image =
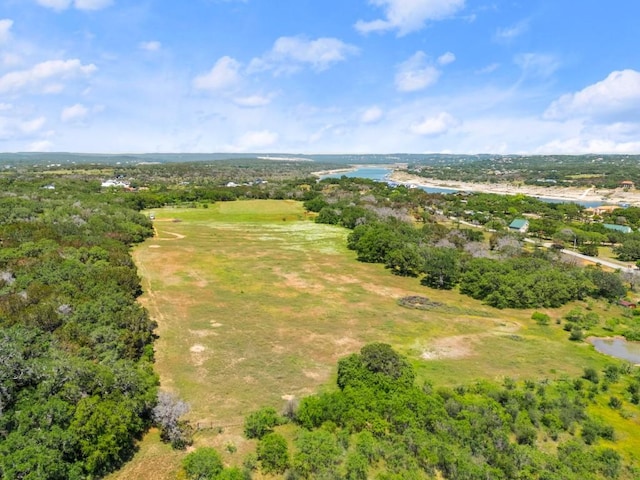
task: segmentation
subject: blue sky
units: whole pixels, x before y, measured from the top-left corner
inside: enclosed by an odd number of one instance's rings
[[[640,1],[562,0],[159,0],[0,0],[0,151],[147,152],[450,153],[640,153],[640,42],[637,32]]]

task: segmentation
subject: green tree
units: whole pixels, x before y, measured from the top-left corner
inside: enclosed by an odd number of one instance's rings
[[[268,474],[282,474],[289,467],[289,457],[287,441],[284,437],[276,433],[269,433],[260,439],[257,448],[257,455],[260,462],[262,471]]]
[[[341,450],[334,435],[326,430],[303,431],[299,432],[298,436],[295,442],[297,449],[293,459],[293,468],[295,472],[303,478],[318,478],[334,471],[339,461]]]
[[[219,474],[223,471],[223,465],[221,457],[215,449],[207,447],[201,447],[187,455],[182,462],[182,466],[189,480],[211,480],[216,479]]]
[[[425,255],[424,268],[425,276],[422,280],[423,284],[433,288],[450,290],[458,283],[461,271],[460,264],[460,255],[457,250],[450,248],[430,248]]]
[[[244,426],[244,433],[247,438],[251,439],[255,438],[259,439],[268,433],[272,432],[273,428],[274,427],[282,423],[282,420],[274,408],[270,407],[265,407],[248,415],[245,419]]]

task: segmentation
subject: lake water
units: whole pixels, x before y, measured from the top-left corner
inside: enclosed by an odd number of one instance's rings
[[[331,178],[340,178],[343,176],[350,178],[361,178],[370,179],[376,181],[387,181],[388,177],[392,172],[392,169],[376,167],[363,167],[352,171],[346,172],[339,172],[321,176],[320,179]]]
[[[320,179],[331,178],[339,178],[343,176],[351,178],[364,178],[376,181],[387,181],[394,169],[375,167],[363,167],[349,172],[340,172],[321,176]],[[442,187],[417,187],[429,193],[434,193],[449,194],[458,192],[461,190]],[[573,201],[576,203],[587,208],[592,208],[600,206],[605,202],[595,201]],[[568,203],[564,200],[542,197],[537,197],[538,200],[549,203]]]
[[[621,338],[591,338],[590,341],[598,352],[624,360],[630,361],[635,364],[640,364],[640,342],[630,342]]]

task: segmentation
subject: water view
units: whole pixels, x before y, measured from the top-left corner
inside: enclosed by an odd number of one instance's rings
[[[630,361],[635,364],[640,364],[640,342],[630,342],[622,338],[592,338],[590,341],[598,352],[624,360]]]
[[[343,176],[351,178],[361,178],[370,179],[376,181],[383,181],[387,182],[393,170],[392,168],[370,167],[362,167],[351,171],[345,172],[337,172],[321,176],[320,179],[331,178],[339,178]],[[443,187],[432,187],[416,186],[428,193],[436,193],[447,194],[456,193],[462,190]],[[592,208],[604,205],[605,202],[597,201],[574,201],[572,202],[587,208]],[[544,197],[536,197],[538,200],[549,203],[568,203],[568,201],[560,199]]]

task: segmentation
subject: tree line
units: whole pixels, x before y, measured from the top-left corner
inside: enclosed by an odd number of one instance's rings
[[[0,477],[4,479],[67,479],[98,478],[117,468],[134,454],[136,441],[151,423],[151,412],[156,402],[157,378],[153,371],[153,341],[155,324],[135,299],[141,292],[140,282],[129,251],[130,246],[152,235],[152,226],[146,217],[128,207],[123,199],[100,191],[99,183],[58,178],[55,189],[44,189],[41,179],[27,176],[13,176],[0,179],[0,294]]]

